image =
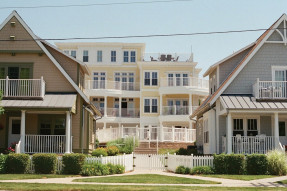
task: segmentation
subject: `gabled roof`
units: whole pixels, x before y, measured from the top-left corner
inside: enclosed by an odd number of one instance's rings
[[[283,14],[280,18],[267,29],[254,43],[253,47],[229,75],[216,91],[211,96],[207,101],[203,103],[204,105],[193,112],[190,118],[192,118],[202,111],[201,107],[202,108],[208,107],[206,105],[209,107],[215,103],[215,102],[231,83],[244,67],[256,53],[275,30],[274,29],[278,27],[283,20],[287,20],[287,15]]]
[[[57,61],[45,47],[42,43],[44,41],[36,40],[40,38],[36,36],[30,28],[15,10],[5,19],[5,20],[0,26],[0,31],[8,22],[8,21],[14,17],[17,19],[29,34],[35,41],[38,45],[49,58],[52,62],[59,70],[74,88],[84,100],[85,102],[90,104],[90,100],[88,98],[80,89],[62,67]],[[97,114],[101,112],[97,111],[96,111]]]

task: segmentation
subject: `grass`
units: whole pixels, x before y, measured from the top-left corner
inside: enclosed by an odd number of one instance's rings
[[[202,175],[200,176],[208,177],[221,178],[228,179],[241,180],[248,181],[260,179],[269,178],[275,177],[277,176],[269,175],[231,175],[219,174],[215,174],[213,175]]]
[[[78,182],[90,182],[109,183],[136,183],[157,184],[221,184],[218,182],[208,181],[195,179],[189,178],[185,178],[170,176],[151,174],[142,174],[138,175],[131,175],[121,176],[105,177],[95,178],[77,179],[73,181]]]
[[[282,184],[287,184],[287,180],[283,180],[281,181],[276,182]]]
[[[271,188],[264,188],[260,187],[250,188],[245,187],[245,188],[217,187],[193,187],[187,186],[189,187],[179,186],[128,186],[118,185],[120,186],[112,185],[85,185],[53,184],[47,184],[27,183],[0,183],[0,190],[7,190],[30,191],[37,191],[41,190],[54,191],[62,190],[77,191],[111,191],[115,190],[120,191],[187,191],[191,190],[206,191],[262,191],[260,190],[267,191],[287,191],[287,188],[281,188],[277,187]]]
[[[37,179],[54,178],[58,178],[73,177],[71,176],[75,177],[75,175],[64,175],[48,174],[0,174],[0,180],[11,180],[28,179]]]
[[[165,154],[170,153],[168,154],[173,154],[179,149],[173,149],[165,148],[161,148],[160,150],[159,148],[159,153],[157,154]]]

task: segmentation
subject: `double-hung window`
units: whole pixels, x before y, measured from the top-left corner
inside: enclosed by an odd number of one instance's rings
[[[97,53],[97,62],[102,62],[102,50],[98,50]]]
[[[130,54],[131,54],[130,58],[130,62],[136,62],[136,51],[131,51]]]
[[[104,72],[94,72],[93,75],[93,87],[91,88],[96,89],[105,89],[106,73]]]
[[[147,86],[157,86],[158,84],[158,73],[156,72],[145,72],[144,79],[145,77],[144,81],[144,85]]]
[[[240,134],[242,136],[244,136],[243,121],[243,119],[233,119],[233,136],[237,136],[235,135]]]
[[[134,81],[134,73],[130,72],[131,73],[123,72],[115,72],[115,89],[126,90],[134,90],[135,86]]]
[[[147,113],[157,113],[158,111],[158,99],[156,98],[145,98],[144,101],[144,112]]]
[[[233,121],[233,136],[239,135],[244,136],[255,136],[259,134],[259,118],[255,117],[242,117],[238,118],[234,118]]]
[[[204,139],[204,143],[209,143],[209,136],[208,123],[208,119],[207,119],[203,121],[203,131]]]
[[[89,58],[88,54],[88,50],[84,50],[83,53],[83,62],[88,62]]]
[[[64,53],[69,54],[69,50],[64,50]]]
[[[129,52],[128,51],[124,51],[124,57],[123,61],[125,62],[129,62]]]
[[[254,136],[258,135],[257,123],[257,119],[247,119],[247,136]]]
[[[71,51],[71,56],[75,58],[76,58],[76,51],[74,50]]]
[[[116,51],[111,51],[111,62],[116,62]]]

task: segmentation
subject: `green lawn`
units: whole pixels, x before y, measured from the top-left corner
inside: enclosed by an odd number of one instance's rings
[[[221,184],[218,182],[208,181],[195,179],[189,178],[185,178],[170,176],[161,175],[153,174],[141,174],[139,175],[131,175],[121,176],[105,177],[95,178],[77,179],[73,181],[78,182],[90,182],[111,183],[138,183],[157,184]]]
[[[0,180],[9,180],[26,179],[35,179],[52,178],[57,178],[72,177],[72,176],[75,177],[75,175],[61,175],[45,174],[0,174]]]
[[[282,180],[284,181],[279,181],[276,183],[287,184],[287,180]]]
[[[270,178],[275,177],[277,176],[267,175],[226,175],[217,174],[213,175],[200,175],[203,176],[207,177],[222,178],[227,179],[242,180],[247,181],[259,179]]]
[[[263,190],[264,191],[287,191],[287,188],[277,188],[279,187],[271,188],[264,188],[260,187],[254,188],[241,188],[219,187],[210,187],[206,188],[202,187],[194,187],[172,186],[125,186],[119,185],[121,186],[105,185],[85,185],[51,184],[42,184],[22,183],[0,183],[0,190],[7,190],[30,191],[36,191],[40,190],[55,191],[61,190],[78,191],[115,191],[113,190],[122,191],[189,191],[191,190],[206,191],[259,191]]]

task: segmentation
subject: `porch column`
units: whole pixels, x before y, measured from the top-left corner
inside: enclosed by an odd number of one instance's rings
[[[275,145],[275,149],[279,148],[279,126],[278,113],[274,113],[274,139],[275,139],[274,141]]]
[[[226,146],[227,150],[227,154],[228,154],[232,153],[232,120],[231,115],[229,112],[227,116],[226,132],[226,138],[227,144]]]
[[[123,116],[122,115],[122,99],[123,98],[119,97],[119,117]]]
[[[71,141],[71,120],[70,111],[66,111],[66,146],[65,151],[66,149],[65,153],[71,153],[71,145],[70,147]]]
[[[104,99],[104,117],[107,117],[107,96],[105,96]]]
[[[160,122],[160,142],[163,142],[164,140],[164,132],[162,122]]]
[[[162,106],[163,105],[162,101],[163,103],[162,98],[162,94],[160,94],[160,101],[159,99],[160,105],[160,115],[162,115],[162,111],[163,109]]]
[[[25,112],[26,112],[25,110],[21,110],[21,123],[20,138],[21,143],[20,146],[20,153],[24,153],[25,151]]]
[[[192,96],[193,95],[189,94],[189,105],[188,103],[189,107],[189,115],[191,115],[193,111],[192,110]]]

